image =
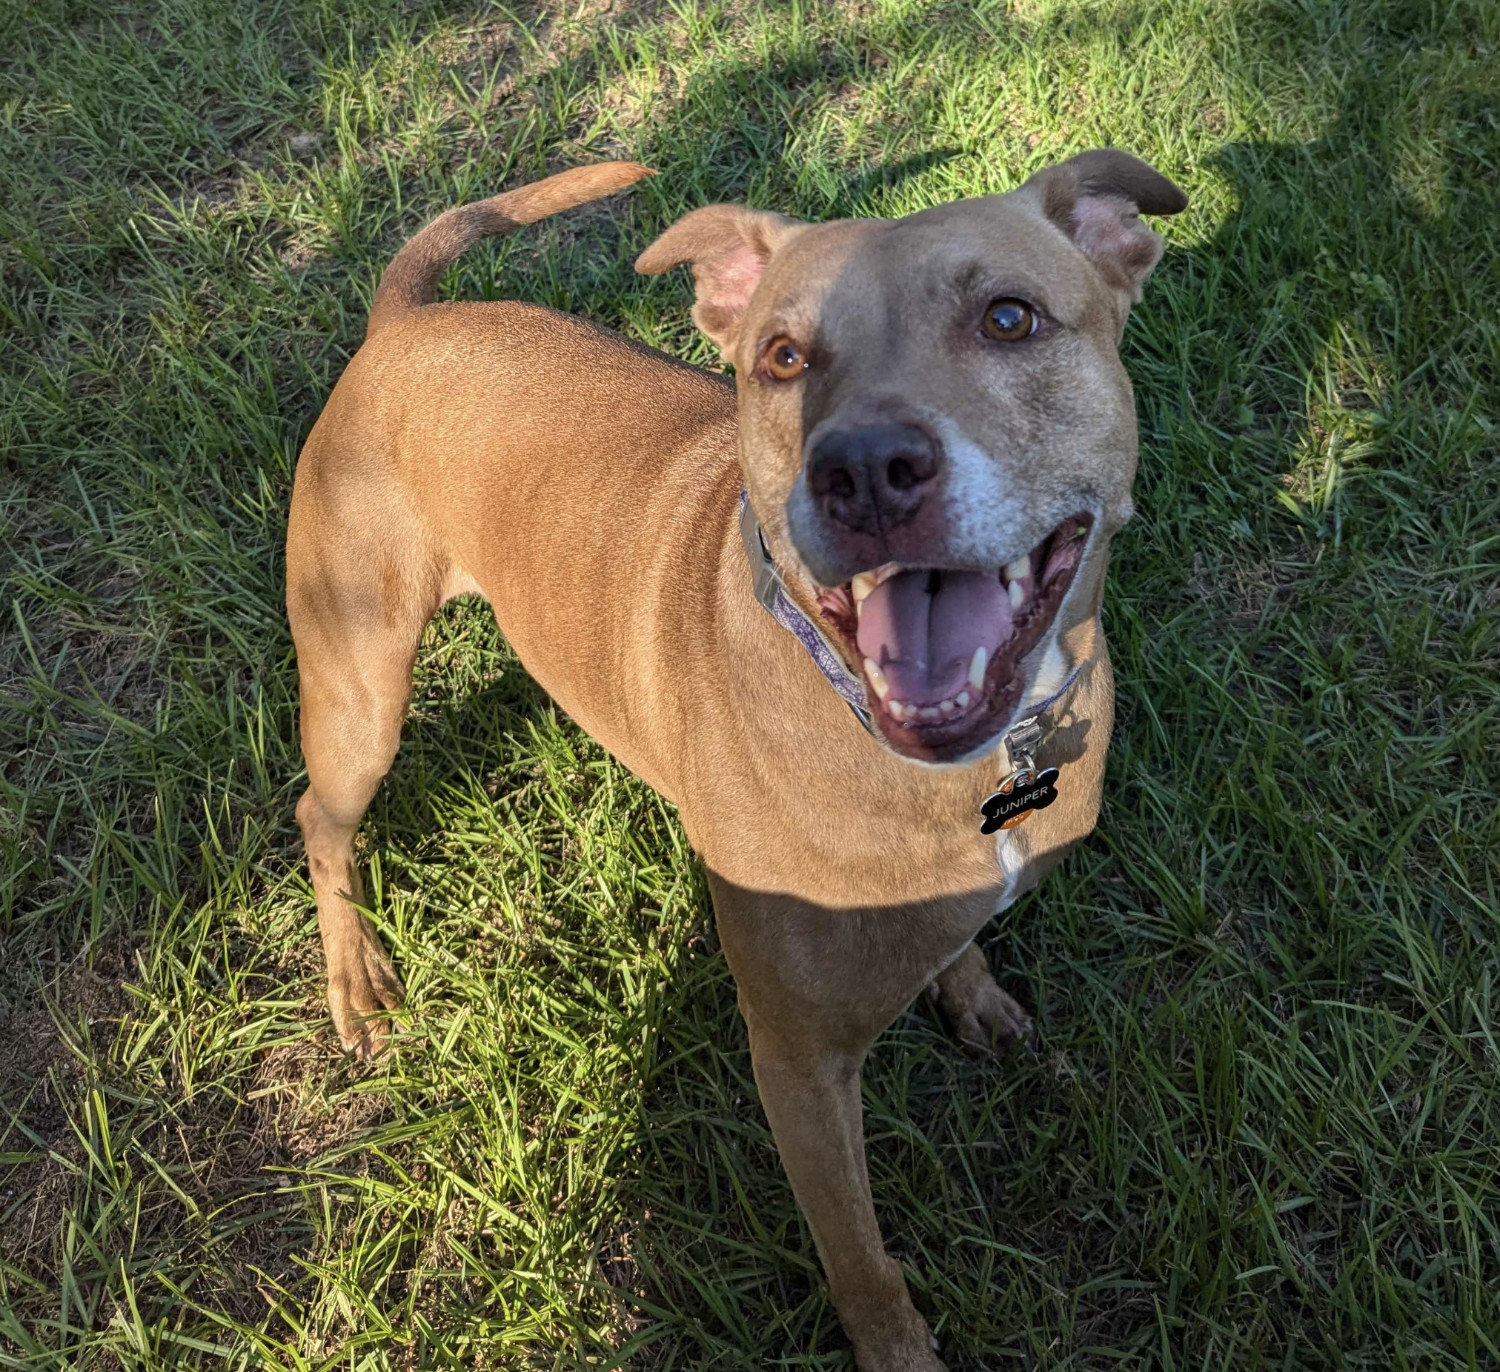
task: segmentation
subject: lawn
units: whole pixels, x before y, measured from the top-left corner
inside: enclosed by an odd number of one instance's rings
[[[1500,319],[1500,4],[1490,0],[1149,0],[779,4],[615,1],[536,11],[465,0],[0,0],[0,1252],[0,1368],[844,1369],[850,1358],[759,1108],[701,873],[671,809],[594,747],[524,675],[479,603],[450,605],[425,639],[405,746],[362,831],[375,917],[411,995],[400,1049],[369,1069],[341,1060],[322,1007],[321,956],[291,808],[301,787],[280,547],[296,452],[360,337],[373,283],[399,242],[436,211],[574,163],[629,155],[661,172],[638,189],[472,254],[446,284],[460,296],[515,296],[579,312],[687,359],[717,365],[689,324],[687,277],[635,278],[634,254],[687,208],[731,198],[809,218],[894,214],[1012,186],[1046,162],[1106,142],[1151,159],[1192,195],[1124,344],[1141,411],[1140,515],[1117,542],[1106,610],[1122,705],[1099,831],[982,938],[1002,983],[1039,1014],[1040,1053],[989,1065],[966,1060],[920,1006],[882,1038],[865,1076],[872,1177],[881,1221],[953,1369],[1476,1369],[1500,1366],[1500,967]]]

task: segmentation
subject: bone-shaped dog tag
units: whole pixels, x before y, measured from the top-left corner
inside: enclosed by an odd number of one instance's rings
[[[1058,768],[1047,768],[1039,772],[1022,767],[999,782],[999,788],[986,799],[981,808],[984,820],[981,826],[981,834],[990,834],[997,830],[1015,828],[1037,810],[1045,808],[1057,799],[1056,783],[1059,775]]]

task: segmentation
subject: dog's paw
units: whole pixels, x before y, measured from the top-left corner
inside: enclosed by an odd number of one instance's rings
[[[1034,1051],[1037,1045],[1037,1033],[1032,1019],[1019,1004],[999,987],[985,965],[982,955],[972,947],[933,983],[930,992],[949,1030],[972,1055],[983,1056],[999,1051],[1025,1047]]]
[[[917,1345],[901,1350],[891,1350],[879,1354],[857,1349],[855,1360],[858,1372],[948,1372],[947,1366],[937,1355],[937,1340],[929,1334],[924,1339],[926,1346]]]
[[[382,1052],[390,1040],[388,1014],[400,1005],[404,992],[387,955],[375,936],[369,935],[354,942],[336,968],[329,969],[328,1000],[331,1017],[343,1048],[360,1060],[368,1060]]]

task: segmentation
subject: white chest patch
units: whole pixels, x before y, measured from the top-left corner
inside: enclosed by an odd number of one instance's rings
[[[996,914],[1005,910],[1013,903],[1023,860],[1017,851],[1012,830],[1000,829],[995,834],[997,862],[1005,882]]]

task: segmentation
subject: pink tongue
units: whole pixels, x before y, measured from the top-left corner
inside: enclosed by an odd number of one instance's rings
[[[900,573],[881,583],[862,603],[856,640],[862,655],[878,663],[891,687],[890,697],[914,704],[933,704],[955,696],[966,687],[969,668],[976,648],[983,645],[991,658],[1012,633],[1012,610],[1006,590],[996,573],[915,570]]]

